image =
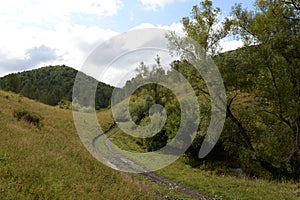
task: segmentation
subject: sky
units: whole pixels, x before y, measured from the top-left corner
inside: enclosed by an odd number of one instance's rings
[[[105,41],[117,35],[133,29],[155,27],[182,32],[182,27],[180,20],[184,17],[189,16],[193,5],[199,5],[200,1],[190,0],[99,0],[25,0],[11,0],[2,2],[0,9],[0,76],[15,72],[38,68],[43,66],[64,64],[76,69],[80,68],[90,53],[98,46]],[[223,17],[228,16],[232,6],[236,3],[242,3],[243,7],[251,8],[253,5],[253,1],[239,0],[213,0],[214,6],[221,8]],[[230,39],[226,39],[220,43],[225,51],[237,48],[242,45],[241,41],[237,41]]]

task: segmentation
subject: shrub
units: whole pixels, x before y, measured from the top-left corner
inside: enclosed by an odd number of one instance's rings
[[[91,107],[82,107],[78,110],[81,112],[86,113],[93,113],[94,111],[95,110]]]
[[[21,120],[21,119],[38,127],[39,127],[40,123],[42,119],[42,118],[39,114],[22,109],[17,109],[16,111],[15,109],[13,114],[16,119],[17,117],[17,120]]]
[[[67,100],[63,100],[65,99],[61,100],[58,104],[59,108],[63,109],[67,109],[71,110],[72,108],[72,102],[71,102]]]

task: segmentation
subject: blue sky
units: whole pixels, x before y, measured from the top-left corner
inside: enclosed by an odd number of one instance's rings
[[[92,26],[93,25],[114,30],[119,32],[123,32],[135,26],[137,26],[143,23],[151,23],[157,25],[169,25],[173,23],[178,23],[185,16],[189,16],[189,14],[193,5],[199,5],[199,1],[191,0],[169,1],[173,3],[166,3],[161,7],[158,5],[155,6],[155,3],[151,6],[144,5],[135,0],[131,0],[122,2],[122,7],[116,15],[105,17],[105,21],[100,17],[95,17],[84,14],[79,13],[71,15],[72,19],[72,22],[79,24]],[[253,1],[239,0],[214,0],[213,2],[215,6],[221,8],[223,16],[227,16],[230,14],[231,8],[235,3],[242,3],[243,6],[251,8],[253,4]]]
[[[0,22],[1,26],[0,49],[0,76],[13,72],[22,71],[48,65],[65,64],[74,68],[79,69],[89,54],[100,44],[104,41],[120,33],[139,27],[158,27],[172,30],[181,31],[181,25],[180,20],[185,16],[189,16],[191,9],[193,5],[199,5],[200,1],[186,0],[108,0],[54,0],[50,1],[46,0],[10,0],[0,6]],[[252,8],[253,1],[239,0],[213,0],[214,6],[220,7],[224,16],[228,16],[231,8],[235,3],[242,3],[244,7]],[[241,45],[241,41],[233,41],[227,40],[222,43],[225,49],[233,49]]]
[[[102,23],[101,25],[106,28],[110,28],[117,31],[125,31],[129,29],[127,28],[133,27],[146,22],[150,23],[155,24],[169,25],[173,23],[177,23],[185,16],[189,16],[191,9],[193,5],[199,5],[199,1],[190,0],[174,1],[174,3],[167,4],[163,7],[157,7],[155,12],[153,9],[146,9],[140,4],[132,0],[124,2],[124,7],[117,15],[112,17],[107,21]],[[228,0],[213,0],[214,5],[222,9],[222,12],[225,16],[230,14],[231,7],[236,3],[241,3],[247,7],[251,7],[252,5],[251,1],[239,0],[240,1]],[[99,24],[101,23],[99,20]]]

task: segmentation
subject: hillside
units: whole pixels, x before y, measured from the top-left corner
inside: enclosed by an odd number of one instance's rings
[[[8,75],[4,77],[0,78],[0,88],[4,90],[22,94],[22,95],[31,99],[37,100],[46,104],[51,105],[56,105],[62,100],[72,101],[72,94],[74,82],[78,71],[72,68],[63,65],[61,66],[50,66],[37,69]],[[112,86],[100,82],[98,85],[96,95],[96,109],[104,108],[108,106],[110,102],[110,98],[113,88]],[[87,75],[85,79],[91,80],[95,80]]]
[[[0,91],[0,102],[1,106],[0,119],[0,199],[153,199],[138,187],[119,173],[101,164],[88,153],[81,143],[77,134],[73,123],[71,111],[45,105],[11,93]],[[18,121],[14,116],[14,111],[20,109],[25,110],[30,113],[34,113],[42,119],[39,123],[38,127],[23,120]]]

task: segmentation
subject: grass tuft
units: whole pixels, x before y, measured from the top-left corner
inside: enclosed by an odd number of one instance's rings
[[[17,109],[13,111],[13,115],[18,121],[22,119],[23,120],[36,126],[39,127],[40,123],[42,119],[42,118],[39,114],[25,110],[26,109]]]

